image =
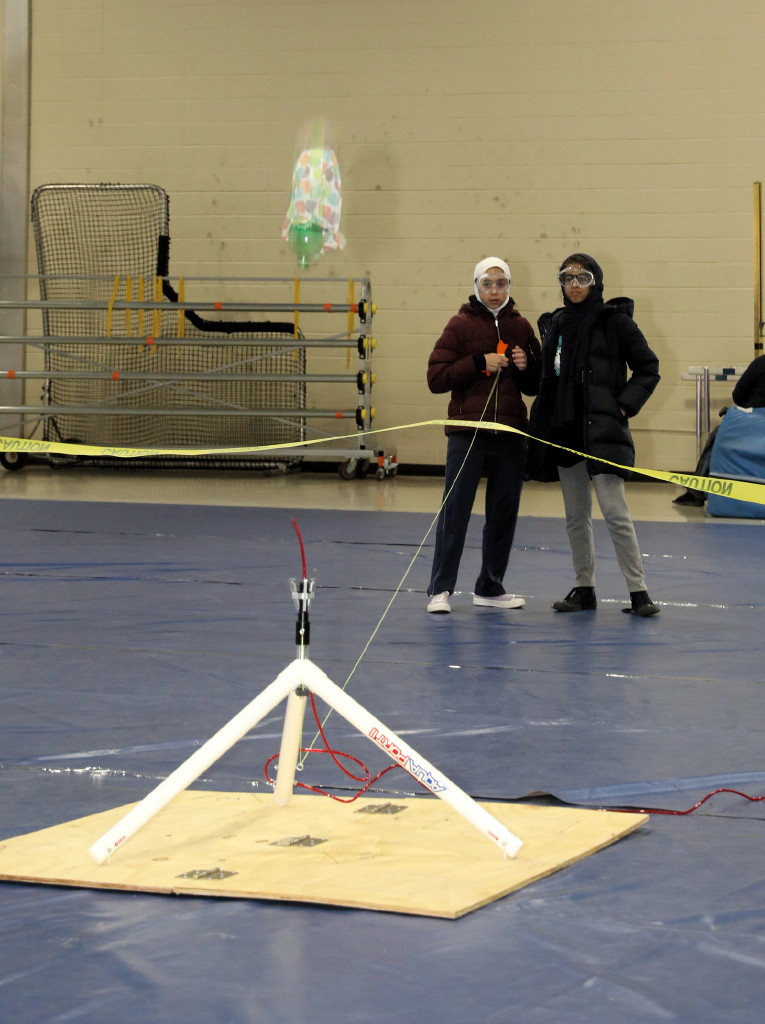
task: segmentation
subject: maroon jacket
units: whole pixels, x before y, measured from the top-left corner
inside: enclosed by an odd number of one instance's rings
[[[452,391],[447,413],[449,418],[476,421],[494,421],[522,430],[528,427],[527,411],[521,395],[534,396],[538,390],[541,364],[541,350],[530,323],[515,310],[512,298],[500,312],[495,324],[495,315],[472,296],[449,321],[429,358],[427,380],[430,391],[437,394]],[[500,373],[500,378],[487,406],[495,374],[485,375],[485,354],[497,351],[499,338],[507,345],[506,355],[510,358],[511,349],[518,346],[527,353],[527,369],[521,373],[512,363]],[[457,426],[445,426],[446,434],[468,429]]]

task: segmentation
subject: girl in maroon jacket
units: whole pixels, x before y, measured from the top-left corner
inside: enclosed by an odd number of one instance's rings
[[[510,293],[511,277],[508,265],[500,258],[490,257],[479,262],[474,269],[474,293],[447,324],[430,357],[426,376],[431,393],[451,393],[447,416],[452,420],[503,424],[525,431],[528,424],[522,393],[531,396],[537,393],[541,360],[540,346],[528,321],[516,311]],[[475,429],[457,423],[446,426],[447,444],[444,499],[437,523],[433,564],[428,591],[428,612],[450,613],[450,596],[454,591],[474,499],[482,474],[487,480],[481,568],[475,584],[473,603],[480,606],[510,609],[524,607],[524,599],[506,593],[503,584],[515,530],[523,477],[526,442],[524,435],[488,429]]]

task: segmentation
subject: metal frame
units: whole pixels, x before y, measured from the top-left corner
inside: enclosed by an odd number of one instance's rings
[[[120,405],[118,395],[110,405],[108,400],[86,405],[31,405],[20,402],[0,404],[0,414],[21,416],[21,433],[32,420],[35,430],[41,421],[64,415],[111,416],[142,416],[224,417],[243,416],[294,419],[354,420],[357,430],[357,443],[352,446],[311,444],[277,448],[272,461],[301,457],[340,459],[339,472],[344,480],[367,474],[373,463],[378,480],[397,473],[396,449],[376,449],[365,446],[364,433],[376,415],[372,402],[373,375],[370,364],[375,342],[370,335],[374,311],[369,280],[362,277],[360,301],[335,303],[229,302],[224,303],[132,301],[1,299],[0,314],[8,310],[39,311],[85,309],[107,312],[142,311],[150,324],[153,311],[182,315],[187,312],[291,313],[297,325],[300,314],[341,314],[349,318],[348,331],[327,336],[268,338],[268,347],[344,349],[355,346],[358,356],[358,369],[342,373],[259,374],[248,368],[240,373],[154,373],[122,371],[118,367],[95,370],[44,371],[0,370],[0,381],[48,380],[57,379],[154,381],[151,388],[185,382],[266,382],[287,379],[291,382],[349,384],[356,387],[357,405],[345,408],[246,408],[239,406],[164,407],[148,404],[137,407]],[[57,346],[98,345],[117,347],[183,345],[228,346],[263,346],[263,337],[230,339],[217,333],[208,338],[159,337],[116,337],[30,336],[17,334],[0,336],[0,346],[33,346],[49,351]],[[248,281],[294,283],[292,278],[205,279],[213,282],[225,280],[239,285]],[[11,457],[0,455],[0,463],[7,469],[22,469],[18,452]],[[72,457],[73,464],[100,457],[84,449],[83,456]],[[358,324],[351,329],[350,318],[358,318]],[[52,463],[57,467],[63,463],[59,456]],[[327,279],[336,286],[337,279]]]
[[[694,380],[696,385],[696,424],[695,428],[697,445],[697,459],[699,458],[711,431],[710,385],[710,381],[737,381],[746,368],[727,367],[691,366],[681,376],[681,380]]]

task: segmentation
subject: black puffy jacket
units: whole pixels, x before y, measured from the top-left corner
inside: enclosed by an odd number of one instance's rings
[[[634,444],[627,420],[641,410],[660,380],[658,359],[632,317],[634,303],[630,298],[613,298],[605,303],[590,332],[586,370],[582,391],[582,433],[585,453],[625,467],[634,467]],[[562,308],[546,314],[538,320],[543,353],[539,394],[531,410],[530,431],[534,438],[548,441],[557,383],[553,375],[552,366],[559,333],[559,319]],[[534,442],[530,447],[527,477],[546,481],[557,479],[556,449]],[[609,472],[630,479],[630,471],[594,461],[589,464],[590,473]]]

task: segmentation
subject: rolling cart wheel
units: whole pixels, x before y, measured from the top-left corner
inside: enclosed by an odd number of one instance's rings
[[[0,463],[7,471],[16,471],[20,470],[26,465],[29,460],[29,453],[21,452],[5,452],[0,454]]]
[[[384,480],[386,476],[386,472],[383,467],[379,467],[376,471],[376,480],[380,481]]]
[[[370,467],[370,459],[360,459],[356,468],[355,475],[358,478],[364,478],[368,475]]]
[[[358,459],[352,458],[341,463],[338,468],[338,472],[340,477],[345,480],[350,480],[355,478],[358,463]]]

